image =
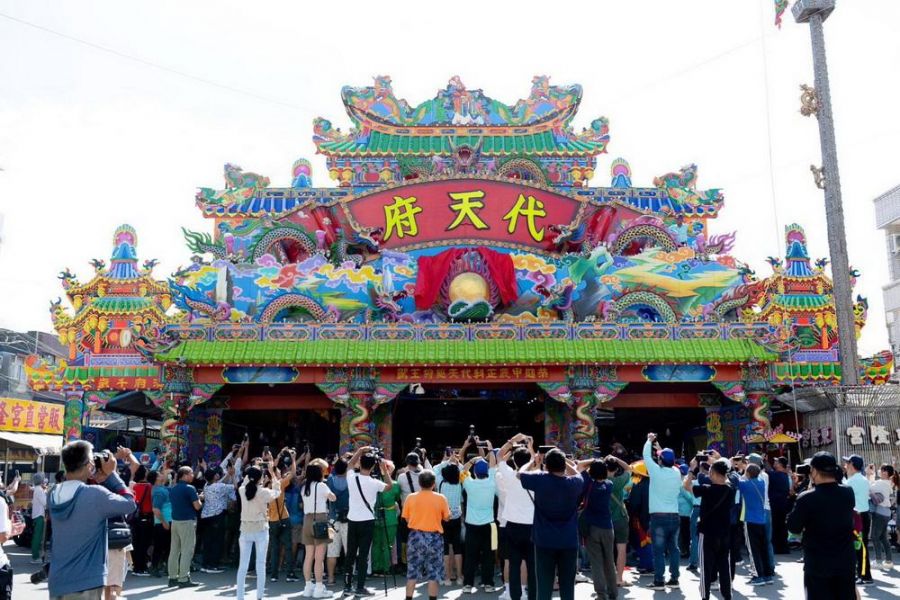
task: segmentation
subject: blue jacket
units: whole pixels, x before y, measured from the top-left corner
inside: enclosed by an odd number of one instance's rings
[[[112,473],[102,485],[88,485],[79,481],[68,481],[54,487],[49,497],[49,508],[53,525],[52,532],[53,551],[51,555],[49,582],[49,596],[53,597],[85,591],[103,586],[107,575],[107,519],[124,516],[136,510],[136,502],[117,474]]]

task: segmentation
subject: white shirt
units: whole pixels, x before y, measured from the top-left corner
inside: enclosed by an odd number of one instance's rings
[[[0,533],[10,533],[11,529],[11,525],[7,502],[4,500],[0,499]],[[0,567],[4,566],[9,564],[9,560],[4,551],[1,544],[0,547]]]
[[[369,506],[374,510],[377,494],[386,488],[386,484],[367,475],[363,475],[351,470],[347,474],[349,501],[348,520],[355,522],[374,521],[374,513],[367,507],[359,493],[361,488],[364,496]]]
[[[306,486],[301,487],[301,496],[304,514],[327,513],[328,511],[327,503],[330,490],[326,484],[322,482],[313,482],[310,487],[309,496],[306,495]]]
[[[769,485],[769,477],[767,472],[763,468],[760,472],[759,477],[764,483],[764,511],[771,511],[770,502],[768,493]]]
[[[47,495],[45,490],[40,485],[33,488],[32,506],[31,515],[33,519],[39,517],[44,517],[47,507]]]
[[[893,487],[889,480],[882,479],[878,479],[871,484],[871,494],[880,493],[883,497],[882,501],[877,504],[877,506],[890,509],[892,505],[892,499],[894,498]]]
[[[241,520],[240,531],[246,533],[252,533],[262,531],[268,528],[268,504],[280,495],[281,491],[280,485],[273,488],[266,488],[259,484],[257,491],[252,500],[247,500],[246,495],[246,485],[242,485],[239,490],[241,501]]]
[[[498,489],[502,489],[505,497],[501,510],[501,517],[504,521],[520,524],[532,525],[534,518],[534,503],[529,492],[522,487],[521,482],[516,475],[516,471],[503,462],[499,464],[497,481]]]
[[[423,470],[421,466],[414,469],[410,468],[404,473],[397,478],[397,482],[400,488],[400,493],[401,503],[405,502],[407,497],[412,493],[420,491],[420,485],[418,479],[419,475]],[[410,479],[412,483],[410,487]]]

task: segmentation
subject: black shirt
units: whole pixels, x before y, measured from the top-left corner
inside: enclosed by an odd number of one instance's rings
[[[804,571],[808,574],[822,576],[835,576],[850,575],[855,571],[854,528],[854,515],[855,497],[851,488],[835,483],[820,484],[799,496],[794,507],[787,520],[788,529],[795,534],[803,533],[804,559]]]
[[[692,488],[693,494],[703,500],[700,505],[700,511],[698,527],[699,532],[709,536],[726,536],[730,533],[731,513],[735,500],[735,490],[728,484],[700,484]]]

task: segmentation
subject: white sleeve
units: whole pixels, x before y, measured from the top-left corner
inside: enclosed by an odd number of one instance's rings
[[[7,501],[0,499],[0,533],[9,533],[11,529],[11,525],[9,515]]]

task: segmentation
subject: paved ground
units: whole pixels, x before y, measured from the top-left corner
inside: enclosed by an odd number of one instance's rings
[[[214,599],[235,597],[234,570],[218,575],[195,574],[194,579],[202,585],[189,591],[165,588],[165,581],[161,579],[127,577],[124,597],[129,600],[157,599],[180,600],[184,598]],[[748,578],[740,567],[736,578],[734,599],[781,599],[798,600],[803,598],[802,577],[802,563],[796,562],[800,555],[796,553],[787,560],[781,560],[776,570],[780,579],[775,585],[752,588],[746,584]],[[6,551],[10,555],[15,575],[13,598],[17,600],[45,600],[49,597],[46,583],[37,585],[30,584],[29,575],[36,568],[28,562],[29,556],[20,548],[5,546]],[[699,598],[696,575],[682,571],[679,593],[672,589],[656,592],[638,587],[649,582],[646,577],[640,578],[638,586],[626,588],[620,594],[619,598],[646,600],[678,600],[682,598],[692,600]],[[862,589],[861,594],[862,599],[889,599],[900,598],[900,569],[887,573],[875,572],[876,584]],[[299,600],[302,585],[298,583],[287,584],[283,582],[267,584],[267,598]],[[499,594],[463,595],[459,587],[441,589],[441,597],[456,600],[495,600]],[[592,585],[583,583],[576,586],[576,598],[588,600],[593,590]],[[384,597],[383,579],[369,580],[369,587],[380,592],[373,600]],[[404,594],[402,588],[388,588],[389,600],[403,600]],[[255,580],[249,580],[247,599],[255,597]],[[417,590],[417,597],[426,598],[427,594],[424,588]],[[626,575],[634,581],[638,578]],[[714,592],[713,597],[720,598]]]

